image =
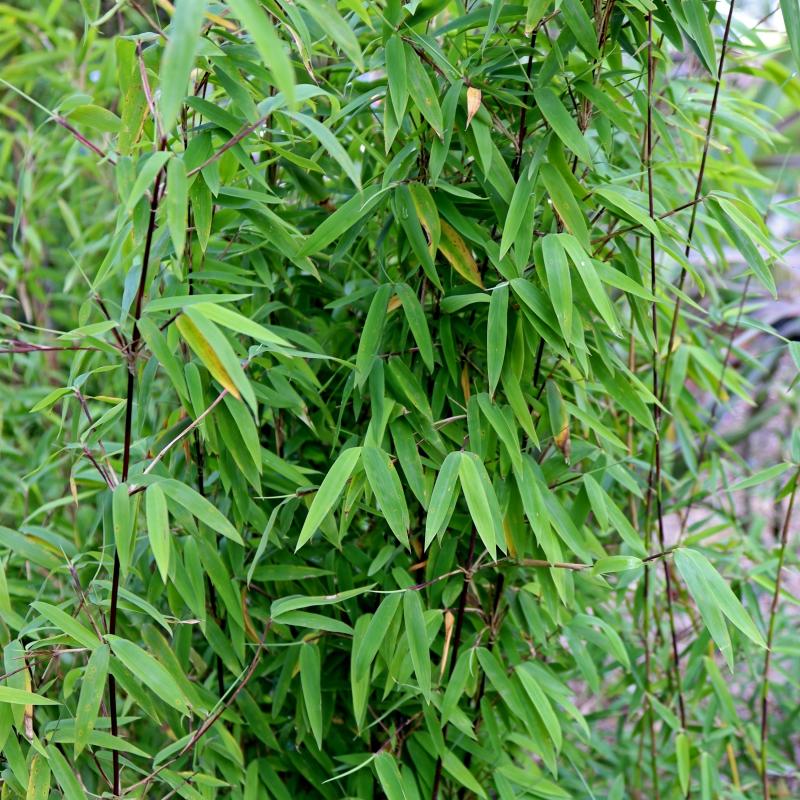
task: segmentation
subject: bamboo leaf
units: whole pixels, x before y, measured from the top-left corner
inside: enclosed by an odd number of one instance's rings
[[[331,510],[343,492],[345,485],[361,456],[361,448],[355,447],[343,451],[336,460],[327,474],[315,495],[299,536],[295,550],[299,550],[311,537]]]
[[[181,0],[176,6],[168,31],[169,35],[162,60],[159,77],[161,122],[165,130],[169,131],[174,125],[187,92],[187,87],[200,39],[200,35],[206,8],[206,0]],[[172,163],[180,163],[176,158]],[[176,246],[176,251],[183,250]]]
[[[450,225],[442,219],[441,224],[442,235],[439,245],[439,249],[456,272],[469,282],[480,288],[484,287],[478,266],[470,250],[461,235]]]
[[[713,37],[706,10],[705,4],[700,0],[684,0],[682,5],[686,23],[686,31],[695,43],[704,65],[711,74],[716,74],[716,56]]]
[[[89,737],[95,726],[106,682],[110,658],[110,648],[106,645],[102,645],[93,651],[84,671],[82,685],[75,718],[74,755],[76,759],[89,742]]]
[[[581,209],[568,185],[558,170],[550,164],[546,163],[540,167],[540,172],[544,185],[555,208],[567,228],[576,238],[585,249],[589,249],[589,236],[585,218]]]
[[[114,654],[124,666],[128,668],[141,683],[154,693],[164,702],[184,714],[190,712],[190,704],[179,685],[167,669],[151,655],[136,644],[118,636],[109,634],[105,637],[109,643]]]
[[[496,287],[492,293],[490,301],[487,334],[487,353],[489,384],[489,391],[493,396],[499,382],[506,350],[507,332],[507,320],[509,293],[509,286],[507,282]]]
[[[381,787],[385,793],[388,800],[408,800],[404,790],[402,780],[399,769],[395,760],[388,752],[380,752],[375,759],[375,767]]]
[[[291,107],[295,101],[295,85],[294,70],[272,23],[257,0],[230,0],[229,4],[235,15],[251,35],[260,55],[272,73],[276,86],[283,94],[287,104]]]
[[[427,703],[431,703],[431,669],[428,640],[422,606],[418,592],[409,589],[403,595],[404,620],[410,654],[419,687]]]
[[[315,118],[305,114],[286,111],[287,115],[308,129],[311,134],[315,136],[329,153],[340,165],[357,189],[361,190],[361,182],[358,169],[344,148],[333,133],[324,125]]]
[[[457,495],[457,482],[459,475],[462,456],[461,452],[452,452],[447,455],[437,476],[430,501],[425,530],[425,549],[427,550],[433,540],[450,520]]]
[[[486,491],[485,483],[481,474],[485,469],[479,459],[473,454],[465,453],[459,463],[459,476],[461,485],[473,522],[484,545],[492,558],[496,558],[496,550],[500,525],[496,498],[489,496]]]
[[[408,86],[410,95],[417,108],[439,138],[443,138],[444,132],[444,125],[441,107],[433,84],[417,53],[405,48],[408,73]]]
[[[571,278],[566,254],[557,235],[549,234],[542,239],[542,252],[547,278],[547,285],[551,301],[565,342],[568,346],[571,340],[573,303]]]
[[[159,151],[148,156],[144,162],[127,196],[125,208],[128,213],[132,211],[138,202],[142,197],[153,185],[156,177],[171,156],[170,152],[163,151]]]
[[[5,686],[0,686],[0,704],[23,705],[58,705],[58,702],[35,693],[28,691]]]
[[[688,794],[690,783],[690,742],[686,733],[682,731],[676,737],[676,755],[679,779],[682,795]]]
[[[392,34],[386,41],[386,66],[390,96],[396,119],[400,122],[405,115],[408,98],[408,92],[406,54],[402,41],[398,35]]]
[[[766,647],[763,637],[738,599],[707,558],[698,551],[687,548],[679,548],[674,552],[675,565],[696,602],[697,597],[703,595],[732,623],[752,641],[761,647]]]
[[[591,56],[595,58],[600,56],[594,27],[583,5],[581,0],[562,0],[562,10],[566,24],[573,33],[583,49]]]
[[[375,613],[371,618],[363,636],[357,655],[354,655],[354,669],[356,676],[365,677],[383,642],[392,621],[400,604],[401,594],[391,594],[384,597]]]
[[[46,750],[52,772],[61,791],[65,800],[87,800],[87,795],[75,775],[66,759],[59,749],[54,744],[47,744]]]
[[[160,486],[156,483],[148,487],[145,493],[146,516],[149,541],[154,558],[163,582],[166,583],[169,571],[170,555],[170,532],[166,498]]]
[[[556,93],[550,87],[540,87],[533,92],[538,107],[544,118],[564,144],[588,166],[592,165],[591,154],[587,142],[574,119],[567,111]],[[564,13],[568,13],[569,3],[564,6]]]
[[[158,485],[168,497],[179,504],[200,521],[227,538],[239,544],[244,544],[241,536],[237,530],[223,514],[211,503],[204,497],[187,485],[172,479],[161,479]]]
[[[401,301],[410,328],[419,349],[422,358],[428,370],[432,373],[434,365],[433,344],[423,308],[418,298],[407,284],[395,284],[395,290]]]
[[[364,446],[361,451],[361,455],[367,478],[376,498],[380,511],[394,534],[405,548],[409,546],[408,532],[410,527],[410,521],[408,509],[400,480],[387,454],[378,448],[370,446]]]
[[[183,160],[179,158],[173,158],[168,162],[167,175],[166,214],[168,227],[175,252],[179,259],[182,255],[186,239],[186,230],[188,223],[188,184],[185,165]]]
[[[780,0],[780,6],[790,46],[795,62],[797,70],[800,71],[800,2],[797,0]]]
[[[366,382],[372,369],[381,347],[383,330],[385,325],[388,305],[392,292],[392,287],[389,283],[379,286],[372,299],[358,344],[358,350],[355,361],[356,365],[357,381],[360,386]]]
[[[271,344],[290,349],[294,346],[287,340],[261,325],[233,310],[215,303],[203,302],[196,302],[191,305],[197,312],[207,319],[229,329],[267,344]]]
[[[33,757],[31,763],[29,780],[26,795],[26,800],[47,800],[50,794],[51,771],[48,760],[45,756],[40,753],[36,753]]]
[[[312,732],[318,747],[322,749],[322,729],[321,670],[319,648],[315,645],[303,644],[300,651],[300,675],[304,702]]]

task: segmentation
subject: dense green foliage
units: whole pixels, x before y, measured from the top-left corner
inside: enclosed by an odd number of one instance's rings
[[[755,474],[716,423],[728,403],[758,397],[759,364],[735,342],[747,325],[779,354],[800,357],[757,313],[773,292],[786,249],[765,221],[793,219],[785,172],[777,172],[788,142],[773,126],[800,103],[798,0],[781,2],[787,34],[768,37],[736,8],[702,0],[540,0],[509,2],[266,0],[118,2],[21,0],[0,7],[1,378],[0,553],[0,767],[3,798],[363,798],[705,798],[787,797],[798,788],[796,598],[775,585],[786,558],[800,447],[795,442]],[[777,543],[740,503],[763,488],[789,500]]]

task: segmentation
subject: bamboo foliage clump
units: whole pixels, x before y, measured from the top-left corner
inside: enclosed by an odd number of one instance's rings
[[[2,294],[0,568],[0,798],[389,798],[779,798],[797,791],[796,581],[785,580],[798,554],[792,526],[800,443],[793,435],[768,452],[750,453],[727,422],[728,410],[752,407],[752,429],[771,416],[791,422],[793,379],[800,353],[764,309],[792,291],[785,267],[793,246],[775,233],[797,225],[791,144],[800,92],[800,9],[794,0],[757,22],[744,4],[685,0],[528,0],[527,4],[328,0],[58,4],[26,0],[0,9],[0,165]],[[779,403],[763,400],[768,349],[791,385]],[[777,509],[774,538],[752,506],[765,498]]]

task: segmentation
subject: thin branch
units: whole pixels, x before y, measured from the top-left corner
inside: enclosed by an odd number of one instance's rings
[[[695,187],[694,197],[684,253],[684,257],[687,261],[691,253],[698,206],[701,195],[713,128],[724,69],[724,64],[729,40],[732,18],[734,12],[735,0],[731,0],[725,26],[721,47],[719,65],[706,127],[705,139]],[[663,395],[667,382],[669,368],[674,345],[681,308],[681,296],[687,273],[687,268],[683,265],[678,281],[675,302],[663,370],[661,391],[662,395],[659,399],[663,401]]]
[[[155,770],[136,783],[127,788],[123,794],[127,795],[149,785],[158,774],[194,748],[201,739],[230,707],[244,688],[247,686],[260,662],[266,648],[265,641],[272,624],[271,617],[265,625],[265,629],[257,645],[256,653],[242,679],[233,690],[228,698],[217,709],[208,716],[177,755],[162,764]]]
[[[760,765],[762,784],[762,794],[763,800],[770,800],[770,790],[767,770],[768,718],[769,680],[773,642],[782,581],[783,568],[788,540],[788,536],[800,475],[800,467],[794,475],[794,481],[782,529],[775,585],[770,608],[767,638],[762,679],[761,696],[760,757]]]
[[[149,264],[161,186],[164,172],[162,168],[156,176],[150,200],[150,210],[138,286],[134,306],[134,321],[130,345],[128,369],[122,470],[121,479],[123,483],[127,480],[130,463],[137,352],[139,344],[139,326]],[[109,621],[109,631],[112,635],[116,633],[117,610],[120,581],[120,564],[118,552],[115,548],[113,566]],[[116,699],[116,683],[114,677],[110,672],[108,678],[109,701],[112,735],[118,736],[118,723]],[[119,751],[115,749],[112,753],[113,763],[113,796],[121,796],[121,781]]]
[[[187,173],[187,177],[190,177],[201,171],[216,161],[226,152],[244,139],[268,121],[270,114],[267,114],[255,122],[246,126],[225,143],[202,164],[192,169]]]
[[[109,162],[112,166],[116,164],[115,159],[104,152],[101,148],[89,140],[84,136],[63,117],[54,114],[51,119],[66,130],[78,141],[102,159]]]
[[[466,572],[460,596],[455,625],[450,666],[448,676],[452,677],[461,643],[467,598],[469,592],[470,574],[473,564],[476,542],[477,529],[473,525],[469,543]],[[443,764],[441,757],[437,757],[431,794],[431,800],[437,800],[441,781]],[[443,737],[447,731],[445,727],[442,732]]]
[[[224,398],[229,393],[227,389],[223,389],[211,404],[189,425],[185,428],[160,450],[147,467],[143,470],[143,474],[149,474],[154,468],[173,447],[186,436],[199,426],[201,422],[205,419]],[[131,493],[133,493],[135,487],[131,487]]]

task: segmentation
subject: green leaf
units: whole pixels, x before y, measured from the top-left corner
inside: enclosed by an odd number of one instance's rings
[[[409,650],[415,674],[421,691],[427,703],[431,703],[431,666],[427,633],[420,596],[417,591],[407,590],[403,595],[404,620]]]
[[[478,403],[484,415],[489,422],[508,453],[515,471],[522,468],[522,456],[516,431],[506,415],[501,411],[497,405],[493,404],[486,393],[477,394]]]
[[[457,451],[447,455],[437,476],[431,497],[425,528],[425,549],[427,550],[433,540],[450,520],[457,495],[457,480],[459,475],[462,453]]]
[[[494,394],[501,376],[506,349],[508,318],[509,283],[503,283],[492,290],[489,308],[487,335],[487,352],[489,387],[490,395]]]
[[[423,308],[417,296],[406,283],[395,284],[394,288],[401,301],[405,315],[412,333],[419,349],[420,354],[429,372],[433,371],[434,365],[433,344]]]
[[[557,235],[549,234],[542,239],[542,256],[544,261],[549,295],[565,342],[568,346],[571,340],[573,306],[571,277],[566,255]]]
[[[529,175],[529,170],[523,169],[513,193],[504,224],[499,253],[499,257],[503,258],[517,239],[520,229],[526,221],[526,216],[530,217],[529,210],[535,175]]]
[[[414,254],[420,261],[426,274],[437,286],[441,286],[434,263],[434,252],[430,235],[426,235],[422,214],[416,203],[408,184],[402,184],[395,188],[394,196],[399,220]]]
[[[642,559],[634,556],[616,555],[618,556],[609,556],[598,559],[592,567],[592,573],[598,575],[621,572],[642,567],[643,565]]]
[[[581,0],[562,0],[561,10],[566,24],[574,34],[580,45],[591,57],[598,58],[600,54],[594,26],[585,9]]]
[[[33,757],[30,768],[29,779],[26,795],[26,800],[47,800],[50,794],[51,771],[48,759],[40,753],[36,753]]]
[[[730,487],[730,491],[739,491],[748,489],[776,480],[785,474],[790,467],[788,463],[780,463],[759,470],[754,474],[749,477],[736,482]]]
[[[408,509],[400,480],[396,470],[389,457],[384,451],[372,446],[364,446],[361,451],[362,459],[367,478],[377,501],[380,510],[392,531],[404,547],[409,547],[408,533],[410,526],[410,521]]]
[[[391,432],[395,450],[407,483],[423,508],[428,508],[429,493],[425,480],[425,475],[419,450],[412,430],[402,419],[396,419],[390,425]]]
[[[590,298],[602,317],[615,335],[619,335],[620,327],[615,311],[601,282],[596,268],[593,261],[587,254],[577,237],[566,234],[558,234],[559,240],[564,249],[568,254],[580,276]]]
[[[492,559],[496,559],[496,550],[498,539],[498,532],[501,532],[497,502],[492,491],[492,498],[487,494],[482,472],[485,474],[485,467],[478,457],[471,453],[464,453],[460,460],[459,469],[460,482],[473,522],[482,541]]]
[[[592,166],[591,154],[587,142],[574,119],[568,112],[555,92],[550,87],[541,87],[534,90],[534,95],[538,108],[547,122],[562,142],[588,166]],[[565,7],[563,13],[567,13]]]
[[[233,310],[215,303],[205,302],[195,302],[191,306],[205,318],[236,332],[268,344],[272,344],[291,349],[293,346],[290,342],[249,318]]]
[[[186,230],[188,223],[188,184],[185,165],[183,160],[179,158],[173,158],[168,162],[167,175],[166,213],[168,227],[175,252],[178,258],[182,258],[186,237]]]
[[[401,596],[398,592],[385,596],[378,608],[372,616],[366,629],[357,655],[354,659],[354,669],[357,676],[365,677],[384,640],[401,600]]]
[[[159,151],[146,157],[125,201],[125,208],[128,213],[132,211],[145,192],[153,186],[156,177],[166,163],[171,158],[171,153],[166,151]]]
[[[402,120],[405,114],[408,98],[407,68],[406,61],[406,52],[401,38],[395,34],[388,36],[385,46],[386,58],[386,68],[391,101],[395,116],[398,121]]]
[[[561,726],[549,700],[538,684],[534,675],[526,669],[526,665],[522,664],[516,667],[516,674],[540,717],[558,753],[561,748],[563,740]]]
[[[649,216],[648,209],[641,207],[622,192],[609,186],[601,186],[594,189],[594,194],[607,202],[609,206],[617,209],[651,233],[660,241],[662,237],[657,222]]]
[[[340,165],[357,189],[361,190],[361,182],[358,168],[335,136],[326,126],[310,115],[288,111],[284,113],[308,129],[310,133],[316,137],[327,151]]]
[[[455,755],[452,751],[446,750],[442,757],[442,763],[444,770],[463,786],[478,797],[486,799],[487,795],[472,773],[468,769]]]
[[[322,748],[323,721],[322,716],[321,685],[321,670],[319,650],[318,646],[306,643],[301,646],[300,653],[300,674],[304,703],[313,735],[318,747]]]
[[[444,132],[444,124],[442,112],[437,93],[431,80],[417,53],[409,49],[404,45],[408,75],[408,86],[411,97],[417,108],[439,138],[443,138]]]
[[[402,780],[399,769],[395,760],[388,752],[382,751],[376,756],[374,760],[376,771],[381,787],[386,795],[387,800],[408,800],[404,790]]]
[[[383,198],[381,186],[370,186],[355,195],[337,209],[320,224],[306,240],[299,250],[297,255],[304,256],[318,252],[337,239],[343,234],[367,215]]]
[[[317,0],[300,0],[303,6],[331,40],[336,43],[359,70],[363,72],[365,68],[362,54],[358,39],[351,28],[338,12],[334,4]]]
[[[139,325],[140,332],[147,346],[163,368],[169,377],[178,394],[182,398],[188,398],[186,383],[183,366],[169,345],[166,338],[161,332],[156,324],[150,319],[145,317],[140,320]]]
[[[780,0],[780,5],[786,31],[793,56],[795,61],[796,69],[800,72],[800,2],[797,0]]]
[[[703,0],[683,0],[682,7],[686,22],[686,31],[696,44],[702,60],[705,66],[712,75],[716,73],[716,55],[713,36],[707,15],[706,6]]]
[[[82,685],[76,713],[75,722],[74,757],[77,758],[88,742],[90,735],[94,728],[102,699],[109,667],[110,655],[110,649],[108,645],[102,645],[94,650],[83,673]]]
[[[678,772],[682,795],[687,796],[690,784],[690,743],[688,735],[682,730],[676,737],[676,753]]]
[[[160,479],[159,486],[168,497],[181,505],[201,522],[227,538],[241,545],[243,541],[238,531],[229,521],[212,503],[189,486],[173,479]]]
[[[25,705],[58,705],[58,702],[35,693],[20,689],[0,685],[0,704]]]
[[[65,800],[87,800],[87,796],[84,790],[66,759],[56,745],[52,744],[47,744],[46,750],[52,772]]]
[[[540,172],[543,182],[555,209],[567,228],[578,240],[583,247],[588,250],[590,246],[588,230],[583,212],[577,202],[569,186],[559,171],[549,163],[541,165]]]
[[[361,447],[354,447],[343,451],[338,457],[325,477],[314,497],[299,536],[295,551],[299,550],[314,534],[340,497],[346,483],[354,469],[361,455]]]
[[[280,598],[271,604],[270,613],[272,617],[277,618],[289,612],[304,608],[337,604],[354,597],[367,593],[373,588],[374,584],[340,592],[334,595],[316,596],[293,596]]]
[[[293,106],[295,101],[295,83],[294,72],[290,59],[286,53],[271,20],[258,0],[229,0],[228,4],[235,15],[251,35],[257,50],[271,72],[277,87],[283,94],[288,106]]]
[[[368,378],[381,347],[383,331],[386,320],[388,303],[392,293],[392,287],[389,283],[379,286],[372,299],[359,340],[356,360],[357,384],[362,387]]]
[[[206,5],[206,0],[181,0],[176,5],[168,31],[168,38],[162,59],[159,77],[161,123],[165,131],[170,131],[178,117],[181,105],[187,92],[187,87],[199,43]],[[175,158],[174,163],[181,163]],[[183,249],[175,247],[178,252]]]
[[[766,647],[763,637],[733,592],[706,557],[697,551],[686,548],[678,548],[673,555],[676,567],[696,603],[710,634],[722,651],[730,668],[733,668],[727,631],[723,635],[724,623],[721,616],[726,618],[751,640],[761,647]]]
[[[170,555],[170,531],[166,498],[160,486],[156,483],[147,488],[145,494],[146,515],[149,541],[154,558],[163,582],[166,583],[169,571]]]
[[[34,601],[31,606],[54,624],[56,628],[71,638],[81,646],[91,649],[98,647],[100,643],[98,636],[79,622],[75,618],[58,607],[42,601]]]
[[[108,634],[106,638],[111,646],[113,653],[128,670],[145,686],[154,693],[163,701],[183,714],[188,714],[190,710],[190,703],[177,682],[166,668],[150,654],[134,643],[118,636]]]

